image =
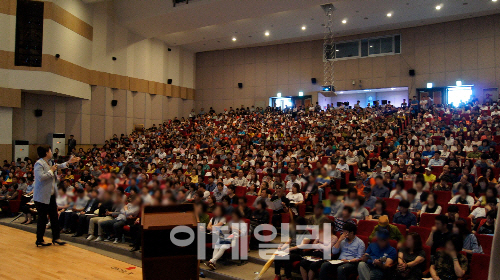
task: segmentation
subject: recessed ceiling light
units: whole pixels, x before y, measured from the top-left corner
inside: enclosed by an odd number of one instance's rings
[[[269,31],[266,31],[265,34],[265,36],[269,36],[270,35]]]
[[[341,21],[343,22],[341,23],[346,24],[347,22],[347,20],[345,19]]]
[[[232,41],[236,41],[237,40],[235,36],[234,38],[233,36]]]
[[[437,5],[436,8],[436,10],[440,10],[442,7],[442,5]]]
[[[497,2],[497,0],[492,0],[492,2]]]
[[[392,17],[392,13],[388,13],[387,16],[388,17]]]
[[[302,30],[306,30],[306,26],[302,26],[301,30],[302,28]]]

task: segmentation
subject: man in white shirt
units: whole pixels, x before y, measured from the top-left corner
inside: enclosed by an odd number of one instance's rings
[[[226,175],[223,179],[223,184],[226,186],[233,184],[234,179],[233,179],[231,175],[231,171],[229,169],[226,171]]]
[[[338,170],[343,173],[349,172],[349,166],[346,162],[346,158],[344,157],[342,157],[339,161],[336,166],[337,170]]]
[[[466,144],[463,149],[463,151],[467,152],[468,153],[473,151],[473,146],[471,142],[471,140],[467,140],[466,143]]]
[[[298,179],[297,174],[296,172],[292,172],[290,175],[290,179],[287,183],[286,186],[286,190],[291,191],[292,189],[293,184],[297,183],[298,184],[301,186],[302,186],[302,184],[300,180]]]
[[[447,135],[447,137],[445,139],[445,145],[449,146],[453,146],[454,142],[454,138],[452,137],[450,136],[452,135]]]
[[[239,170],[238,173],[238,177],[235,178],[232,182],[233,185],[236,186],[242,187],[246,187],[248,183],[248,181],[244,176],[244,172],[241,170]]]
[[[160,159],[164,159],[166,156],[167,155],[163,148],[161,148],[159,154],[158,152],[158,156]]]
[[[428,165],[429,166],[444,166],[445,162],[444,160],[440,158],[441,154],[441,152],[437,151],[434,155],[432,159],[429,160]]]
[[[173,162],[173,167],[174,171],[175,169],[179,169],[182,168],[182,163],[181,163],[179,158],[177,157],[174,163]]]

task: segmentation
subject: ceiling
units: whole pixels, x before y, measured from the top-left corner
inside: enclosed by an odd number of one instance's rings
[[[336,93],[337,95],[350,94],[366,93],[371,92],[371,93],[384,92],[397,92],[404,91],[408,92],[408,87],[397,87],[393,88],[387,88],[371,89],[357,90],[337,91]]]
[[[192,51],[197,52],[311,40],[323,38],[326,16],[320,5],[327,3],[333,3],[336,9],[334,13],[334,30],[337,36],[348,35],[409,27],[498,13],[500,12],[500,1],[486,0],[316,0],[190,0],[188,4],[179,4],[174,8],[171,0],[150,0],[146,1],[128,0],[112,0],[114,16],[117,22],[131,31],[147,38],[157,38],[172,46],[179,46]],[[101,0],[83,0],[89,3]],[[441,9],[437,10],[436,5],[441,5]],[[387,13],[392,13],[392,17],[387,17]],[[269,30],[269,36],[263,35]],[[302,25],[307,28],[302,31]],[[346,24],[341,23],[345,18]]]

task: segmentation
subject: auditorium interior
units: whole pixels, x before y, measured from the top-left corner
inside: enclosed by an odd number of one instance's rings
[[[497,215],[500,205],[500,0],[491,0],[0,0],[0,217],[0,279],[164,279],[361,280],[422,279],[500,280],[500,220]]]

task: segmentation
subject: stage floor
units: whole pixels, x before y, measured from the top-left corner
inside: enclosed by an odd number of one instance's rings
[[[68,244],[64,246],[60,246],[36,247],[35,242],[36,239],[35,234],[5,226],[0,225],[0,264],[2,264],[0,271],[0,279],[95,279],[142,279],[142,269],[133,265],[87,250]],[[44,241],[49,242],[51,239],[46,237]]]

